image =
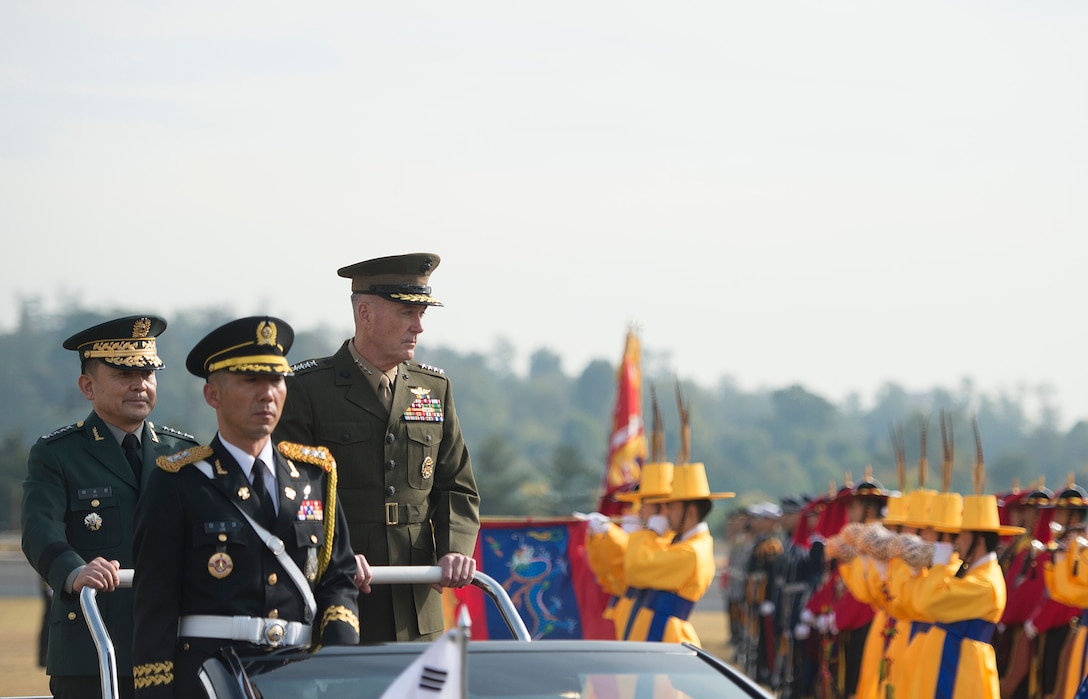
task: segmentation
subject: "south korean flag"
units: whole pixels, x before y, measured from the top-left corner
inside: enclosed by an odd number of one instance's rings
[[[466,609],[462,608],[457,628],[450,630],[432,644],[410,665],[403,671],[383,693],[380,699],[464,699],[467,693],[466,650],[471,623]]]

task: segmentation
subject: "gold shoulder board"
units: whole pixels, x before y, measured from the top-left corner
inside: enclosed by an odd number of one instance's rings
[[[198,447],[189,448],[173,454],[161,456],[157,458],[156,463],[162,470],[174,473],[178,472],[183,466],[205,459],[213,454],[213,449],[209,446],[196,446]]]
[[[322,467],[327,472],[331,472],[335,467],[335,461],[328,449],[322,446],[309,446],[283,441],[277,445],[280,452],[289,459]]]

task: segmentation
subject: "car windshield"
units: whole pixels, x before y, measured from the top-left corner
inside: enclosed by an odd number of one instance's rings
[[[551,641],[510,644],[485,643],[470,644],[467,668],[469,697],[483,699],[574,699],[585,698],[644,699],[725,699],[751,696],[727,675],[685,647],[656,644],[617,650],[591,644],[568,650],[553,650]],[[263,672],[251,666],[249,675],[264,699],[376,699],[417,656],[419,650],[406,652],[403,645],[343,650],[332,647],[298,662],[289,662]]]

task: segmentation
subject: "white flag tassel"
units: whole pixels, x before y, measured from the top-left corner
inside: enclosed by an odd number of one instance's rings
[[[457,627],[447,632],[432,644],[410,665],[403,671],[383,693],[380,699],[465,699],[467,695],[467,679],[466,664],[467,642],[471,625],[467,611],[462,608]]]

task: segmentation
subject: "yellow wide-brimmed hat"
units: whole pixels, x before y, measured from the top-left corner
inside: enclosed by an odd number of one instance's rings
[[[909,493],[907,497],[906,510],[904,516],[904,526],[920,529],[930,526],[928,518],[933,502],[938,494],[936,490],[924,489],[919,489]]]
[[[736,494],[732,492],[722,492],[714,493],[710,492],[704,465],[703,463],[689,463],[674,466],[671,491],[667,497],[647,497],[645,502],[656,503],[696,500],[733,498]]]
[[[1006,525],[1000,523],[996,496],[992,495],[969,495],[964,497],[962,518],[960,527],[960,531],[995,532],[1002,536],[1007,536],[1021,534],[1026,530],[1022,527]]]
[[[889,494],[886,506],[886,510],[882,521],[886,525],[890,525],[895,526],[904,524],[906,520],[907,506],[908,496],[900,494]]]
[[[963,509],[963,496],[958,493],[948,492],[939,492],[933,498],[926,516],[926,525],[939,532],[946,533],[958,533],[961,528]]]
[[[617,501],[628,502],[638,502],[651,497],[664,497],[670,494],[673,477],[674,465],[670,462],[657,462],[642,465],[640,477],[636,490],[630,492],[620,493],[614,496]]]

